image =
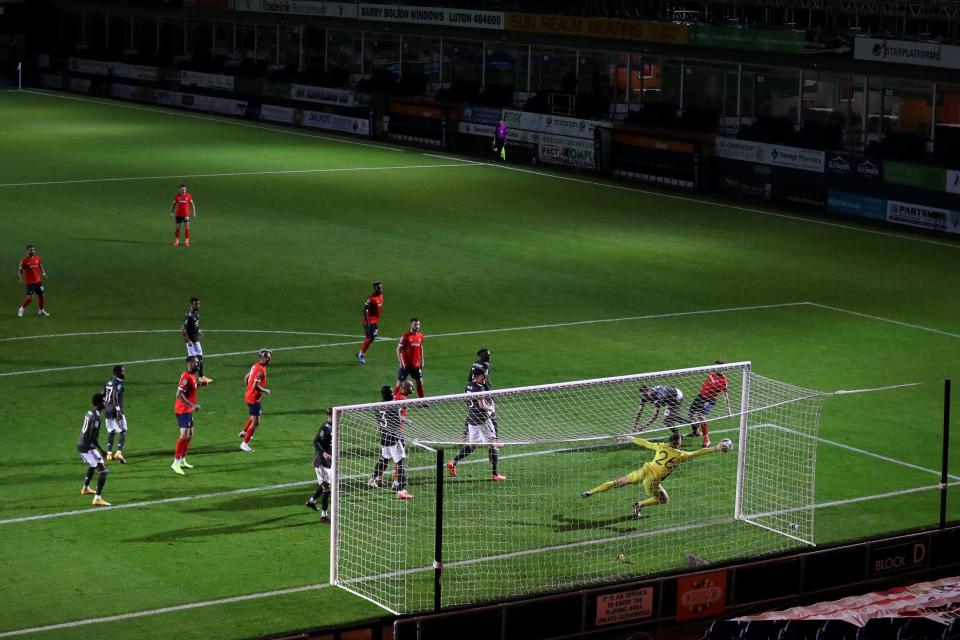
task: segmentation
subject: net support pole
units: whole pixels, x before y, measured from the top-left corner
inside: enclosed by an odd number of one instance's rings
[[[436,492],[435,515],[435,539],[434,562],[434,611],[440,611],[441,606],[442,573],[443,569],[442,560],[443,507],[444,467],[444,448],[438,448],[436,452]]]
[[[745,469],[748,441],[748,429],[750,398],[750,377],[751,367],[748,362],[742,373],[742,386],[740,403],[739,438],[737,449],[738,459],[734,519],[743,520],[743,514]]]
[[[949,462],[948,460],[949,454],[950,409],[951,391],[951,380],[947,378],[944,383],[943,418],[941,482],[940,485],[941,492],[940,499],[940,528],[945,530],[947,515],[948,479]]]

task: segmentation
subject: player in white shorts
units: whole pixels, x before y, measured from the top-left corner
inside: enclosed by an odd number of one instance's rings
[[[312,510],[321,512],[321,523],[330,524],[328,511],[332,482],[331,464],[332,448],[332,408],[326,409],[327,419],[314,438],[315,456],[313,465],[315,470],[318,485],[312,497],[306,502],[306,506]],[[321,501],[321,507],[316,506],[318,497]]]
[[[380,487],[383,474],[390,460],[397,464],[397,499],[408,500],[414,497],[405,490],[407,480],[406,463],[406,455],[403,437],[403,418],[400,407],[392,406],[384,406],[376,412],[380,435],[381,459],[377,461],[375,468],[368,482],[369,486]],[[384,386],[380,389],[383,402],[392,402],[394,396],[393,391],[389,386]]]
[[[95,495],[92,502],[93,506],[111,506],[101,496],[106,480],[108,472],[103,460],[104,452],[98,441],[101,421],[100,413],[105,407],[103,394],[97,393],[92,398],[92,409],[86,412],[80,434],[77,443],[77,450],[81,457],[88,466],[81,495]],[[95,472],[99,472],[96,492],[89,486]]]
[[[488,455],[492,468],[491,481],[501,481],[507,478],[498,472],[499,449],[496,443],[498,435],[492,419],[495,408],[493,399],[488,396],[467,399],[468,410],[465,422],[465,428],[468,444],[462,445],[457,455],[446,464],[449,474],[453,477],[457,477],[457,466],[460,461],[471,454],[479,445],[488,445]],[[465,393],[481,393],[487,390],[485,386],[486,372],[481,365],[475,364],[471,371],[471,379],[465,388]]]

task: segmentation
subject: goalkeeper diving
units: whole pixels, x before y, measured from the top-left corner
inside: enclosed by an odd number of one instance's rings
[[[729,439],[725,439],[715,446],[702,448],[692,453],[680,450],[682,436],[677,432],[673,432],[666,443],[655,443],[640,437],[618,436],[618,440],[631,443],[655,452],[653,459],[645,464],[639,469],[617,479],[605,482],[581,494],[584,499],[610,489],[619,488],[629,485],[641,484],[648,498],[634,503],[634,512],[639,518],[642,508],[665,504],[670,500],[668,494],[661,484],[665,480],[672,474],[680,464],[698,457],[719,451],[725,453],[732,449],[733,443]]]

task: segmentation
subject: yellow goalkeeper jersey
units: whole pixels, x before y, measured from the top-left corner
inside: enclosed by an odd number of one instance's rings
[[[659,481],[663,481],[682,463],[697,457],[713,452],[713,448],[703,448],[693,452],[687,452],[671,447],[669,443],[654,443],[639,437],[635,437],[631,441],[637,445],[655,451],[654,458],[643,466],[648,473]]]

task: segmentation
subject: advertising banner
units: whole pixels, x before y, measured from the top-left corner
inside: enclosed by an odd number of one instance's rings
[[[540,132],[587,139],[594,140],[594,129],[598,126],[602,126],[603,123],[553,115],[543,115],[541,122]]]
[[[89,93],[92,85],[90,80],[82,78],[70,78],[68,84],[70,92],[71,91],[83,93]]]
[[[805,34],[801,32],[767,30],[694,24],[689,26],[689,42],[694,45],[755,51],[795,53],[803,53],[805,46]]]
[[[502,112],[502,118],[509,129],[518,129],[532,131],[539,131],[541,127],[542,114],[531,113],[504,109]]]
[[[266,121],[290,124],[297,122],[298,110],[291,108],[264,104],[261,106],[260,115],[260,119]],[[302,118],[302,112],[298,115]]]
[[[866,625],[869,620],[881,618],[926,618],[947,626],[960,616],[960,578],[951,577],[936,581],[920,583],[884,591],[879,591],[832,601],[780,611],[767,612],[759,615],[736,618],[744,621],[767,620],[843,620],[860,627]]]
[[[868,159],[850,154],[835,152],[829,152],[826,157],[825,170],[827,174],[843,177],[857,178],[869,181],[881,181],[883,176],[883,162],[880,158]]]
[[[944,190],[947,183],[947,171],[943,168],[897,162],[887,160],[884,167],[884,181],[889,183],[922,188],[940,192]]]
[[[385,4],[370,4],[360,3],[359,8],[359,19],[386,22],[397,22],[427,25],[436,25],[496,30],[503,30],[505,26],[505,16],[504,12],[462,9]]]
[[[542,133],[539,138],[538,151],[538,159],[545,163],[577,168],[590,169],[596,169],[594,141],[564,136],[559,136]]]
[[[297,84],[290,84],[290,97],[294,99],[312,102],[344,106],[356,106],[358,102],[356,94],[350,90],[318,87],[314,86]]]
[[[894,201],[888,201],[887,206],[887,221],[926,229],[946,231],[951,223],[951,211],[930,206]]]
[[[653,613],[653,587],[642,588],[601,595],[596,598],[596,614],[595,625],[599,626],[650,617]]]
[[[821,151],[804,149],[772,144],[718,137],[716,141],[716,156],[721,158],[808,171],[819,173],[823,173],[825,164],[825,153]]]
[[[684,621],[719,616],[723,614],[725,610],[727,575],[725,570],[692,576],[677,578],[677,621]]]
[[[115,97],[156,103],[166,105],[237,116],[245,116],[247,111],[247,102],[237,100],[155,89],[150,87],[141,87],[114,83],[111,89],[111,94]]]
[[[40,74],[40,83],[42,87],[58,89],[62,88],[62,77],[59,75],[43,73],[45,74]]]
[[[946,191],[950,193],[960,194],[960,171],[948,170],[946,177]]]
[[[181,71],[181,77],[180,84],[186,86],[192,86],[216,89],[230,91],[234,91],[234,77],[228,75],[214,74],[192,71]]]
[[[464,134],[488,137],[492,139],[496,129],[495,125],[488,125],[461,121],[458,126],[458,131]],[[510,137],[508,133],[508,140]]]
[[[115,77],[153,81],[158,80],[158,69],[155,67],[122,63],[100,61],[78,58],[69,58],[69,69],[73,72],[104,76],[111,75]]]
[[[309,110],[302,111],[302,125],[304,126],[348,133],[369,136],[370,134],[370,124],[368,119],[363,119],[344,116],[328,113]]]
[[[502,115],[502,109],[465,104],[463,111],[462,121],[478,124],[497,126]]]
[[[941,67],[941,45],[938,43],[880,39],[874,38],[859,37],[855,38],[854,59],[915,65]]]
[[[559,35],[622,39],[651,42],[658,42],[674,44],[688,44],[688,29],[687,25],[643,21],[524,13],[506,13],[506,30]]]
[[[354,19],[358,17],[358,5],[353,3],[300,0],[236,0],[236,10],[272,13],[348,18]]]
[[[836,191],[830,191],[828,195],[827,210],[836,213],[874,220],[886,220],[887,214],[887,204],[886,200],[851,193]]]

